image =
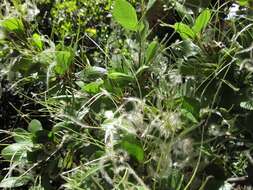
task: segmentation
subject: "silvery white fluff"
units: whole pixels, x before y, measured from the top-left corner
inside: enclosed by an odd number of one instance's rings
[[[173,166],[181,168],[185,167],[189,163],[194,165],[195,164],[192,159],[192,158],[197,155],[194,153],[193,144],[193,139],[189,138],[184,138],[186,139],[180,139],[174,144],[173,149],[173,156],[176,161],[177,162],[173,162]]]
[[[114,142],[115,144],[115,140],[114,136],[116,132],[115,124],[114,115],[112,111],[106,111],[104,115],[106,118],[105,122],[102,125],[102,126],[105,130],[105,134],[104,141],[107,147],[109,148],[113,148]]]
[[[31,2],[30,0],[26,0],[26,1],[22,6],[23,9],[26,10],[26,14],[25,19],[30,22],[31,20],[32,22],[35,18],[40,12],[40,11],[37,7],[35,3]]]
[[[240,6],[239,5],[234,3],[230,8],[229,10],[229,14],[228,14],[226,19],[229,20],[234,19],[237,15],[237,11],[239,10]]]
[[[104,75],[107,74],[107,70],[101,67],[93,66],[94,71],[99,72],[99,73]]]
[[[162,114],[162,118],[158,121],[160,122],[156,122],[157,124],[160,123],[159,125],[153,126],[159,128],[160,132],[161,130],[161,135],[162,135],[167,138],[169,138],[178,128],[179,130],[182,125],[182,122],[178,113],[171,112],[169,113],[164,113]]]
[[[114,113],[111,111],[106,111],[104,115],[106,119],[102,125],[105,131],[104,141],[106,145],[109,149],[113,147],[117,140],[117,134],[119,130],[123,130],[128,132],[130,134],[136,134],[136,130],[134,125],[133,125],[132,121],[127,118],[125,114],[122,114],[120,117],[116,118],[114,117]]]

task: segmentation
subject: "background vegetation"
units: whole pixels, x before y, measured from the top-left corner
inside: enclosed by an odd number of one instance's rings
[[[23,0],[2,0],[0,6],[0,142],[1,157],[0,162],[0,188],[5,189],[51,190],[58,189],[83,190],[89,189],[178,190],[215,190],[252,189],[253,177],[252,139],[253,107],[253,13],[253,2],[249,0],[219,0],[215,1],[187,0]]]

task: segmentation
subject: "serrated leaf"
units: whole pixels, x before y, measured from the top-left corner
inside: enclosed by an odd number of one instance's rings
[[[35,119],[33,120],[29,123],[28,130],[29,131],[33,134],[36,134],[37,131],[39,131],[43,130],[41,122],[38,120]]]
[[[209,22],[211,18],[211,11],[208,9],[207,9],[203,11],[197,18],[193,27],[192,26],[192,30],[196,33],[202,32],[200,31],[205,28]]]
[[[130,3],[125,0],[116,0],[114,5],[113,12],[112,14],[114,19],[122,26],[126,29],[130,30],[135,31],[137,30],[138,22],[137,16],[136,12],[134,8]]]

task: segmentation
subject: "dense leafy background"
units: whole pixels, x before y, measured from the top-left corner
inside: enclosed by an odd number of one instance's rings
[[[214,190],[251,189],[253,182],[252,133],[253,89],[252,60],[253,52],[253,9],[251,0],[226,1],[160,0],[139,1],[131,0],[42,0],[4,0],[0,6],[0,133],[1,140],[0,179],[0,188],[7,189],[49,190],[58,189],[130,189],[185,190],[189,189]]]

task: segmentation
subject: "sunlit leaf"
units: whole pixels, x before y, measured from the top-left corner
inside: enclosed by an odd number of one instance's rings
[[[69,69],[70,65],[72,64],[73,60],[74,57],[73,52],[69,51],[57,51],[56,54],[56,64],[55,69],[56,73],[62,75],[66,73]]]
[[[174,28],[176,32],[178,32],[183,39],[194,39],[195,37],[195,32],[187,25],[183,23],[176,23],[173,25],[173,29]]]
[[[111,72],[108,74],[108,78],[114,80],[123,80],[132,81],[134,78],[131,76],[127,74],[119,72]]]
[[[21,158],[25,156],[27,148],[29,148],[32,144],[28,142],[23,142],[25,143],[15,143],[11,144],[6,147],[1,151],[1,155],[5,160],[9,160],[10,162],[10,160],[17,161],[21,159]]]
[[[98,93],[100,92],[100,88],[103,84],[104,83],[103,80],[99,79],[101,80],[98,80],[94,82],[92,82],[83,86],[82,89],[83,90],[88,93],[94,93],[92,94]]]
[[[10,32],[11,31],[22,31],[24,30],[24,26],[21,20],[17,18],[10,18],[6,19],[1,22],[0,21],[0,26],[1,26],[6,30]]]
[[[37,131],[43,130],[41,122],[38,120],[35,119],[33,120],[29,123],[28,129],[32,134],[36,134]]]
[[[125,0],[116,0],[114,5],[113,12],[114,13],[112,13],[115,20],[126,29],[136,31],[137,29],[138,21],[136,12],[134,8],[130,3]]]
[[[30,140],[31,134],[25,130],[21,128],[16,128],[15,130],[14,128],[13,135],[15,142],[19,143],[23,142],[28,141]]]
[[[40,50],[44,49],[43,48],[43,42],[41,36],[39,34],[35,33],[36,34],[33,34],[32,38],[34,46],[35,46]]]
[[[237,0],[237,2],[238,2],[240,6],[248,6],[249,4],[249,0]]]
[[[84,31],[87,33],[91,36],[96,36],[97,32],[98,31],[94,28],[88,28]]]
[[[203,11],[197,18],[193,27],[192,26],[192,30],[196,33],[202,32],[200,31],[205,28],[209,22],[211,18],[211,11],[208,9],[207,9]]]

